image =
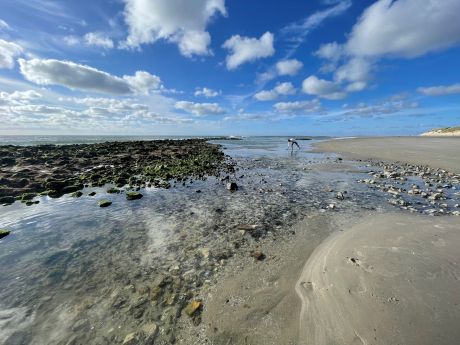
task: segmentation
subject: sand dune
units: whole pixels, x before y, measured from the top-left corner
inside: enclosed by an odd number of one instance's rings
[[[414,216],[400,213],[367,217],[358,225],[330,237],[317,248],[306,264],[295,289],[302,301],[302,309],[300,321],[300,344],[330,345],[335,344],[428,344],[459,344],[460,335],[460,227],[458,218]]]

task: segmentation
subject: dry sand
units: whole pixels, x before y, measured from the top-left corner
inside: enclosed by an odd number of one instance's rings
[[[379,138],[364,138],[342,139],[321,142],[315,145],[318,151],[336,152],[345,154],[352,158],[362,158],[360,159],[374,158],[384,160],[408,162],[406,163],[427,165],[436,168],[440,168],[458,173],[460,172],[460,138],[456,137],[383,137]]]
[[[460,337],[460,230],[458,217],[430,217],[401,214],[371,215],[352,228],[331,236],[317,248],[307,263],[296,286],[296,290],[302,301],[302,309],[300,321],[300,344],[328,345],[333,344],[403,344],[408,345],[439,344],[458,344]]]

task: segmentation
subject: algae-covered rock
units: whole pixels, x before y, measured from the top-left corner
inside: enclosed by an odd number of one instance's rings
[[[107,190],[106,192],[110,194],[119,194],[120,192],[120,190],[114,187],[112,187],[108,189]]]
[[[11,231],[4,229],[0,229],[0,239],[5,237],[9,235],[11,232]]]
[[[95,196],[96,194],[96,192],[94,191],[88,194],[90,196]]]
[[[77,191],[73,193],[72,192],[71,196],[74,197],[78,198],[82,196],[84,194],[80,191]]]
[[[15,198],[12,196],[2,196],[4,197],[0,197],[0,204],[13,204],[15,202]]]
[[[136,192],[129,192],[125,194],[127,195],[126,196],[127,200],[137,200],[142,198],[144,196],[140,193]]]
[[[100,201],[99,200],[98,205],[101,207],[107,207],[111,205],[112,203],[111,201],[104,199]]]

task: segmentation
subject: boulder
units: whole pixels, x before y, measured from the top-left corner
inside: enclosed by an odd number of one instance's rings
[[[126,194],[126,199],[129,200],[137,200],[142,198],[144,196],[140,193],[136,192],[129,192],[127,193]]]
[[[104,199],[100,201],[99,200],[98,205],[101,207],[107,207],[111,205],[112,203],[111,201]]]
[[[5,237],[9,235],[11,232],[11,231],[4,229],[0,229],[0,239]]]

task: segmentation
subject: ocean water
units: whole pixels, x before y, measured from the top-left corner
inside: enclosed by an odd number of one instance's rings
[[[92,135],[88,136],[80,135],[71,136],[59,135],[0,135],[0,145],[31,145],[54,144],[87,144],[111,141],[126,141],[149,140],[182,139],[203,138],[222,137],[220,136],[102,136]],[[257,137],[243,137],[248,143],[251,141],[258,141],[266,143],[272,141],[277,141],[280,139],[287,139],[289,136],[259,136]],[[310,137],[316,139],[323,139],[327,137]]]
[[[299,142],[301,150],[288,150],[287,137],[253,137],[235,141],[217,141],[223,148],[225,153],[237,161],[239,169],[231,178],[237,181],[240,190],[231,194],[219,178],[209,178],[184,185],[178,184],[169,190],[152,188],[142,189],[143,199],[135,201],[127,201],[123,194],[107,195],[104,188],[86,188],[81,198],[64,197],[57,199],[42,197],[39,204],[29,207],[19,203],[0,208],[0,228],[10,229],[13,233],[0,241],[0,344],[34,344],[38,345],[71,344],[121,344],[126,335],[153,321],[159,326],[162,336],[175,332],[171,315],[178,306],[149,302],[138,307],[144,296],[140,291],[150,291],[158,277],[179,269],[182,284],[187,293],[199,291],[199,284],[212,280],[222,261],[203,260],[197,253],[202,248],[209,248],[211,252],[224,251],[226,259],[236,242],[241,247],[256,245],[255,239],[242,237],[234,230],[237,224],[258,224],[269,234],[282,233],[300,218],[325,207],[335,199],[333,194],[325,192],[324,187],[329,185],[336,190],[353,190],[349,201],[344,201],[348,208],[359,210],[370,205],[384,203],[383,197],[374,195],[361,185],[355,186],[355,180],[366,175],[357,168],[355,173],[318,170],[320,165],[332,162],[336,156],[311,153],[311,144],[317,140]],[[3,142],[17,145],[47,143],[62,144],[105,141],[110,137],[1,137]],[[97,201],[106,197],[113,202],[112,206],[102,209],[97,206]],[[87,196],[90,191],[97,191],[96,197]],[[115,137],[112,140],[127,140],[128,137]],[[136,141],[140,137],[129,137]]]

